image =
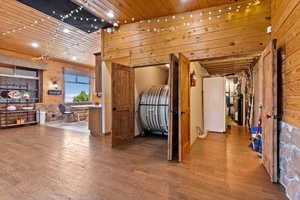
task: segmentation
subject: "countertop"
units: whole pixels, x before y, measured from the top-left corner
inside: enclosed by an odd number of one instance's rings
[[[102,105],[73,105],[70,107],[75,108],[102,108]]]

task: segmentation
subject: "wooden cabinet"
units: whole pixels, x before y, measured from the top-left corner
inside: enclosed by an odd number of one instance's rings
[[[98,136],[102,135],[102,108],[99,106],[92,106],[90,107],[89,108],[89,125],[89,129],[92,136]]]
[[[37,115],[37,110],[27,110],[29,111],[23,110],[16,110],[14,111],[0,111],[0,128],[17,126],[22,125],[38,124]]]

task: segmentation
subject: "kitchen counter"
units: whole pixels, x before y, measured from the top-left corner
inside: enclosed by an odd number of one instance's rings
[[[102,105],[73,105],[70,107],[75,108],[102,108]]]

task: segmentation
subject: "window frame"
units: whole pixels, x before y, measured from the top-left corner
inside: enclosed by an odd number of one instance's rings
[[[37,69],[33,69],[24,67],[16,66],[0,66],[2,68],[8,68],[12,69],[12,74],[6,74],[0,73],[0,76],[3,77],[19,78],[28,79],[32,79],[39,80],[40,78],[40,71]],[[18,70],[31,71],[35,72],[36,74],[36,76],[21,75],[17,73]]]
[[[87,105],[92,103],[92,86],[91,75],[89,75],[86,71],[80,70],[74,70],[74,72],[66,72],[67,70],[65,69],[71,69],[70,71],[74,69],[70,68],[65,68],[63,75],[63,89],[64,87],[63,94],[63,100],[64,104],[69,105]],[[66,91],[65,87],[67,83],[71,84],[75,84],[88,85],[89,91],[89,101],[83,102],[66,102]],[[89,82],[87,83],[78,81],[78,77],[80,76],[83,77],[87,77],[89,78]],[[65,78],[66,75],[71,75],[75,76],[75,81],[66,81]]]

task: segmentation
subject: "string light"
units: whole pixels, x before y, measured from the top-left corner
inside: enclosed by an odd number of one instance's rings
[[[260,3],[260,0],[251,0],[251,2],[242,3],[238,5],[234,6],[236,7],[230,6],[226,8],[214,10],[208,11],[201,11],[198,15],[203,16],[205,12],[209,15],[208,20],[213,20],[212,16],[217,16],[215,17],[219,19],[223,16],[219,14],[221,13],[222,13],[224,9],[226,14],[226,9],[228,10],[227,15],[224,15],[225,19],[228,16],[230,20],[234,15],[234,13],[232,13],[232,10],[235,10],[236,12],[240,12],[243,6],[245,9],[245,13],[248,13],[250,10],[250,6],[253,6]],[[150,20],[151,19],[145,21],[150,23],[154,22],[156,23],[167,22],[169,18],[170,19],[178,19],[187,20],[187,18],[193,18],[195,13],[191,13],[187,15],[176,16],[174,15],[169,17],[165,17],[164,19],[159,18]],[[175,27],[157,28],[152,28],[148,30],[149,29],[145,29],[135,30],[138,31],[149,31],[147,32],[153,31],[155,32],[170,31],[176,29],[176,25]],[[180,26],[190,26],[193,22],[185,22]],[[145,22],[142,20],[138,21],[137,22],[141,23]],[[203,19],[199,19],[200,22],[203,22]],[[215,11],[216,12],[219,13],[214,15],[213,15]],[[115,31],[120,33],[120,30]]]
[[[259,4],[262,2],[259,0],[252,0],[251,2],[245,3],[240,4],[235,7],[230,6],[226,8],[208,11],[202,11],[198,14],[203,17],[204,13],[205,13],[209,15],[208,20],[212,20],[211,16],[215,16],[220,19],[222,15],[218,14],[224,12],[223,11],[224,9],[226,14],[226,9],[228,9],[229,10],[228,14],[230,18],[233,16],[233,13],[231,12],[230,11],[235,9],[236,12],[240,12],[243,6],[245,8],[245,12],[248,13],[250,10],[250,6],[254,6]],[[194,12],[187,15],[175,16],[174,14],[173,16],[148,20],[145,22],[151,23],[155,23],[168,22],[169,19],[176,19],[189,20],[186,18],[194,18]],[[76,16],[72,16],[73,13],[79,13],[83,8],[81,5],[80,7],[75,9],[71,11],[66,15],[61,15],[61,20],[63,21],[65,19],[72,17],[72,19],[77,20],[84,21],[82,20],[88,21],[97,22],[97,18],[85,18]],[[27,25],[23,27],[14,29],[1,33],[1,35],[4,35],[23,30],[29,27],[39,23],[45,19],[40,19],[42,20],[35,20],[34,23]],[[165,28],[167,29],[161,28],[142,29],[138,31],[147,31],[149,32],[153,30],[155,32],[161,32],[165,30],[175,30],[176,28],[177,27]],[[135,22],[142,23],[146,21],[142,20],[138,20],[136,21],[134,17],[130,18],[128,19],[130,20],[125,19],[123,24],[127,24],[129,20],[129,22]],[[110,22],[115,28],[119,27],[120,21],[116,21],[112,20]],[[116,32],[120,32],[119,28],[118,30],[113,28],[108,31],[104,30],[107,32],[111,33]],[[185,22],[184,21],[183,26],[190,26],[192,22]],[[97,30],[98,27],[92,24],[89,26]],[[54,11],[52,11],[53,14],[58,14]],[[101,19],[101,22],[105,22],[104,19]],[[203,22],[203,19],[199,19],[200,22]],[[219,13],[214,15],[212,14],[215,12]],[[50,19],[49,15],[47,18]],[[88,32],[91,33],[90,29]],[[227,17],[227,15],[224,16]]]

